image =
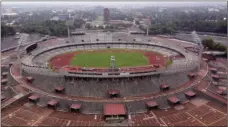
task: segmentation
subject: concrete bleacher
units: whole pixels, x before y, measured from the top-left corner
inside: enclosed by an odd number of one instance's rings
[[[104,79],[100,81],[96,79],[92,79],[88,80],[80,79],[65,80],[63,76],[50,76],[39,74],[32,74],[24,73],[24,76],[31,76],[35,78],[35,79],[32,84],[36,87],[49,92],[54,92],[55,87],[58,86],[64,86],[65,88],[65,93],[69,95],[78,96],[84,96],[103,97],[107,97],[107,91],[111,89],[121,90],[120,91],[120,95],[121,97],[128,96],[135,96],[148,94],[161,91],[160,90],[159,85],[162,84],[167,84],[171,87],[169,88],[174,88],[183,84],[189,81],[188,77],[186,72],[182,73],[170,74],[158,76],[149,76],[144,78],[140,78],[128,79],[129,78],[121,79],[117,79],[113,80],[111,79]]]

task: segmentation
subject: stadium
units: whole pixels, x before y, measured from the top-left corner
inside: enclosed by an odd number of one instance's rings
[[[25,47],[16,61],[2,67],[5,77],[4,83],[12,87],[17,86],[21,86],[26,94],[22,95],[17,103],[12,108],[10,104],[4,105],[2,125],[53,126],[104,126],[108,125],[135,126],[181,126],[185,125],[194,126],[201,126],[226,125],[226,116],[224,103],[226,103],[226,96],[218,93],[216,85],[208,87],[208,84],[222,83],[224,74],[221,69],[213,67],[213,61],[209,58],[201,58],[199,51],[199,45],[195,43],[191,43],[164,36],[149,37],[144,35],[137,34],[135,35],[124,32],[102,33],[89,33],[89,32],[66,39],[51,37],[31,44]],[[206,87],[206,91],[202,91]],[[13,111],[15,113],[8,114]],[[208,82],[213,80],[215,82]]]

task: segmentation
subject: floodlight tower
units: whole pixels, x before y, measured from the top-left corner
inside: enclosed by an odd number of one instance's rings
[[[72,27],[74,23],[74,20],[67,20],[66,23],[67,28],[68,32],[68,40],[70,43],[70,27]]]
[[[203,51],[204,48],[200,38],[199,37],[196,32],[197,31],[194,31],[190,34],[192,34],[193,39],[196,44],[198,44],[199,50],[199,57],[198,70],[200,70],[200,65]]]
[[[22,42],[26,39],[25,38],[24,34],[20,34],[20,39],[18,40],[18,44],[15,50],[17,54],[17,63],[19,67],[19,73],[21,77],[22,75],[21,63],[20,52],[20,46],[24,43]]]

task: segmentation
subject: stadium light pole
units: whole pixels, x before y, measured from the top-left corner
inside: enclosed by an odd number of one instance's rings
[[[70,43],[70,27],[73,26],[74,22],[73,20],[67,20],[66,23],[67,28],[68,32],[68,40]]]
[[[194,39],[195,43],[199,45],[198,48],[199,46],[199,59],[198,68],[198,72],[200,69],[201,59],[203,50],[204,48],[202,44],[201,40],[197,34],[196,31],[193,31],[192,33],[193,41]]]
[[[20,52],[20,47],[25,38],[24,34],[21,34],[21,36],[19,40],[18,39],[18,44],[16,49],[17,55],[17,63],[19,67],[19,73],[21,77],[22,75],[21,63]]]

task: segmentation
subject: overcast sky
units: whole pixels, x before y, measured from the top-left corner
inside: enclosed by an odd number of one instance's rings
[[[184,4],[182,5],[187,4],[203,4],[201,5],[206,4],[223,4],[227,2],[223,1],[225,2],[215,2],[217,1],[211,2],[181,2],[177,1],[173,2],[158,2],[154,1],[150,2],[142,1],[134,2],[120,1],[112,2],[114,1],[109,2],[93,1],[79,2],[81,1],[74,2],[76,1],[69,2],[71,1],[66,2],[58,1],[44,1],[36,2],[20,1],[17,2],[13,1],[2,1],[3,6],[5,3],[5,5],[16,4],[20,5],[21,4],[54,4],[58,5],[63,4],[91,4],[91,3],[100,5],[115,4],[140,4],[145,5],[153,3],[154,4],[168,4],[166,5],[171,4],[169,5],[176,4],[181,4],[179,5]]]

